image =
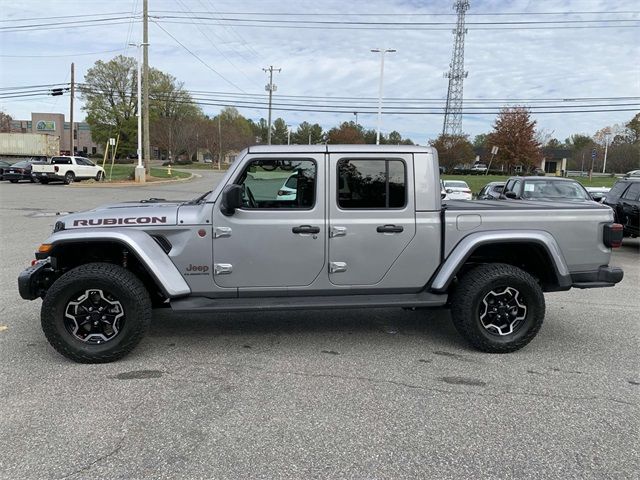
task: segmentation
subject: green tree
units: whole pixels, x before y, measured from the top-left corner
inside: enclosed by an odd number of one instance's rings
[[[272,129],[271,140],[271,144],[282,144],[286,145],[288,142],[288,128],[285,120],[281,118],[277,118],[273,123]]]
[[[473,143],[473,147],[476,148],[485,148],[488,146],[486,145],[488,134],[482,133],[484,134],[479,134],[474,137]]]
[[[322,127],[318,124],[311,124],[305,121],[298,126],[296,131],[292,133],[291,140],[293,144],[316,144],[324,142],[324,135]]]
[[[468,139],[468,135],[455,135],[441,134],[437,139],[429,141],[429,144],[438,151],[438,157],[440,165],[445,167],[451,169],[458,165],[472,164],[474,159],[474,153],[473,146]]]
[[[640,143],[640,113],[638,113],[626,124],[626,128],[627,128],[629,132],[628,136],[630,143]]]
[[[11,132],[11,124],[13,120],[13,118],[8,114],[3,111],[0,111],[0,132],[6,133]]]

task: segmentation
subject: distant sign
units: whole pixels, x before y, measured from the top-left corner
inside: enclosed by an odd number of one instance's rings
[[[597,156],[597,150],[595,149],[593,149],[591,153],[592,160],[593,158],[594,160]]]
[[[56,129],[55,121],[49,121],[41,120],[36,123],[36,131],[55,131]]]

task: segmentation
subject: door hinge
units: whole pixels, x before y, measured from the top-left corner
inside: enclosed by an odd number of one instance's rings
[[[226,237],[230,237],[233,230],[229,227],[216,227],[214,230],[214,238]]]
[[[347,263],[345,262],[330,262],[329,265],[329,273],[336,273],[345,272],[347,269]]]
[[[330,238],[345,236],[346,236],[347,231],[347,227],[336,226],[332,226],[330,230]]]
[[[214,274],[216,275],[220,275],[231,274],[233,269],[233,268],[232,264],[229,264],[222,263],[218,264],[214,264]]]

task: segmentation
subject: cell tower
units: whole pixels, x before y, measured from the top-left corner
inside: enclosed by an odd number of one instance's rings
[[[444,77],[449,79],[444,121],[443,130],[443,134],[454,135],[462,135],[463,82],[469,73],[464,70],[464,42],[467,31],[465,27],[465,15],[470,6],[469,0],[456,0],[453,6],[457,13],[457,23],[456,27],[452,32],[454,35],[454,44],[451,63],[449,72],[444,73]]]

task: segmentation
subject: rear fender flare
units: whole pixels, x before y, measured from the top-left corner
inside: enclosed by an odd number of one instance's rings
[[[558,287],[567,289],[571,286],[572,282],[570,273],[561,251],[554,237],[549,232],[534,230],[523,230],[519,231],[491,231],[474,233],[465,237],[456,245],[440,268],[430,285],[430,290],[436,292],[446,292],[456,275],[475,250],[483,245],[501,243],[526,243],[539,245],[545,250],[551,260],[557,281]]]

